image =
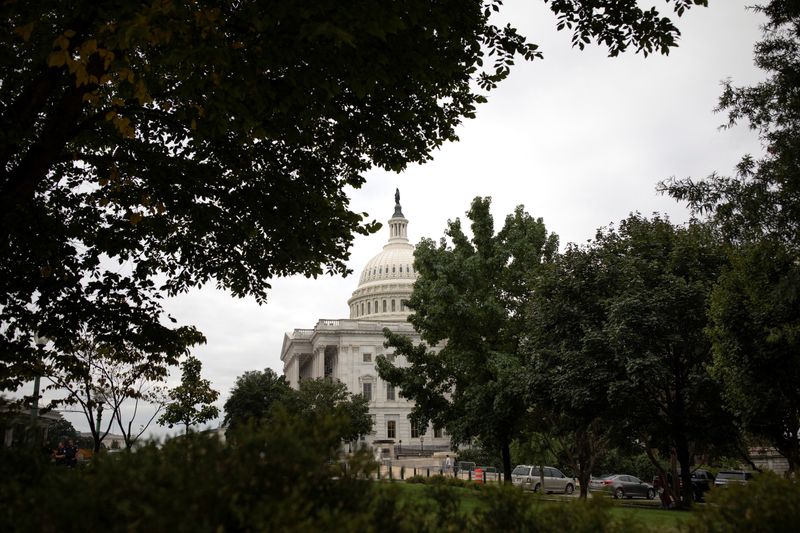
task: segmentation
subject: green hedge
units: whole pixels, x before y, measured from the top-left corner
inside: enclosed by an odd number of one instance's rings
[[[424,483],[423,497],[409,497],[406,484],[375,482],[376,464],[367,454],[355,454],[344,463],[338,458],[340,422],[330,418],[311,423],[285,414],[272,419],[269,427],[244,427],[232,442],[222,443],[215,438],[198,435],[171,440],[158,447],[154,442],[134,452],[101,455],[84,468],[71,469],[50,465],[37,454],[16,450],[0,450],[0,532],[69,532],[73,531],[134,532],[342,531],[365,532],[488,532],[505,531],[636,532],[640,524],[626,523],[611,514],[607,499],[598,498],[588,501],[546,502],[512,486],[485,485],[439,476],[412,478],[408,481]],[[710,502],[691,523],[693,532],[758,531],[800,531],[799,485],[765,474],[746,487],[714,491],[709,497]],[[466,492],[458,487],[470,487],[480,504],[464,509],[460,503]]]
[[[796,480],[789,480],[768,471],[755,476],[754,480],[745,485],[735,485],[725,488],[716,488],[707,495],[707,505],[694,516],[689,524],[690,531],[698,533],[758,532],[781,533],[795,533],[800,531],[800,483]]]

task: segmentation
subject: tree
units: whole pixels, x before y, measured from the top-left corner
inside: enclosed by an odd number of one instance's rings
[[[124,350],[100,343],[83,333],[75,339],[69,352],[69,367],[44,365],[44,372],[51,383],[48,389],[67,393],[66,397],[54,399],[50,404],[54,406],[62,405],[77,406],[86,418],[92,436],[94,452],[99,450],[106,435],[111,431],[112,426],[116,421],[128,448],[143,434],[158,414],[163,403],[163,390],[154,384],[166,377],[167,370],[160,354],[148,356],[129,348]],[[132,428],[137,416],[140,402],[148,402],[159,406],[150,418],[136,430]],[[124,414],[125,405],[133,402],[133,411],[129,417]]]
[[[558,453],[577,475],[580,486],[580,498],[587,498],[590,477],[597,462],[607,450],[613,425],[610,420],[616,407],[609,399],[608,386],[619,374],[618,364],[604,330],[607,317],[605,302],[619,285],[613,278],[613,272],[606,268],[597,250],[590,246],[580,247],[571,244],[536,278],[536,287],[527,310],[529,339],[527,348],[532,353],[528,374],[531,403],[539,407],[539,431],[546,431],[548,443],[554,444]]]
[[[800,100],[796,97],[800,86],[800,6],[788,0],[772,0],[754,9],[768,16],[761,41],[755,45],[755,63],[768,74],[764,81],[749,87],[737,87],[727,80],[717,110],[728,112],[728,128],[744,121],[758,133],[766,152],[758,159],[746,154],[742,159],[733,178],[714,174],[702,181],[672,180],[662,183],[661,188],[676,198],[687,202],[695,214],[707,217],[727,242],[730,265],[714,288],[710,330],[714,349],[714,373],[724,383],[726,400],[746,431],[773,444],[788,459],[792,472],[800,468],[800,391],[796,385],[800,376],[800,265]]]
[[[476,198],[467,214],[471,222],[472,240],[462,231],[460,219],[449,221],[445,236],[438,245],[425,238],[416,248],[414,266],[419,275],[407,306],[415,312],[408,318],[425,342],[442,346],[431,352],[424,343],[414,347],[410,339],[387,332],[387,344],[406,359],[408,366],[396,366],[379,356],[377,366],[381,378],[400,388],[402,396],[415,402],[411,417],[424,428],[431,420],[436,427],[447,428],[454,443],[469,443],[474,437],[501,451],[506,481],[511,479],[510,443],[521,433],[528,410],[524,374],[525,353],[523,349],[525,327],[524,308],[532,293],[532,279],[540,272],[542,263],[550,261],[558,251],[557,235],[547,233],[542,219],[534,219],[520,207],[507,217],[502,230],[495,234],[489,199]]]
[[[211,388],[209,380],[202,379],[200,375],[202,364],[199,360],[193,357],[189,357],[181,364],[182,376],[181,384],[169,391],[170,402],[159,419],[159,424],[166,425],[171,428],[176,424],[183,424],[187,435],[192,425],[201,424],[218,416],[219,412],[218,407],[210,405],[217,400],[219,393]]]
[[[277,403],[286,403],[292,392],[284,376],[278,376],[272,369],[268,368],[263,371],[248,371],[237,378],[229,397],[224,404],[225,417],[223,424],[230,429],[234,429],[239,426],[251,422],[262,422],[268,419],[273,405]]]
[[[298,390],[294,391],[288,402],[290,414],[304,420],[315,421],[322,423],[326,420],[334,421],[338,427],[340,441],[350,442],[355,441],[372,431],[373,421],[369,414],[369,402],[362,394],[354,395],[348,391],[347,386],[340,381],[323,378],[302,380]]]
[[[540,58],[539,51],[511,26],[494,25],[491,13],[501,10],[499,0],[470,0],[344,3],[330,0],[302,4],[263,0],[136,3],[120,0],[46,0],[35,2],[8,1],[0,6],[0,80],[0,306],[0,387],[15,388],[32,373],[37,357],[29,341],[36,330],[55,341],[49,356],[62,358],[72,333],[83,329],[104,344],[166,355],[172,365],[203,337],[192,327],[170,327],[159,299],[212,282],[238,296],[252,295],[263,303],[274,276],[347,273],[348,249],[355,235],[375,231],[379,225],[350,210],[346,189],[362,185],[365,172],[373,166],[399,171],[409,163],[425,161],[445,141],[456,140],[455,127],[486,99],[482,89],[491,89],[507,75],[515,58]],[[549,3],[560,27],[573,31],[573,44],[582,48],[594,38],[615,55],[633,46],[637,51],[666,53],[677,44],[678,29],[655,9],[641,10],[636,2],[561,0]],[[673,0],[676,14],[707,0]]]
[[[708,325],[708,308],[711,289],[723,266],[725,257],[719,242],[709,228],[696,224],[677,228],[667,220],[656,216],[649,220],[639,215],[632,215],[621,223],[618,232],[611,228],[598,232],[596,244],[605,268],[614,272],[619,283],[602,303],[606,313],[603,332],[608,341],[620,373],[612,377],[608,387],[609,400],[618,408],[620,434],[644,444],[646,451],[655,448],[675,453],[683,485],[683,501],[688,507],[692,500],[691,469],[693,453],[715,445],[726,446],[736,442],[737,435],[730,417],[723,411],[719,386],[707,371],[711,360],[711,344],[705,332]]]
[[[800,471],[800,339],[800,268],[797,255],[788,252],[785,246],[768,237],[760,242],[741,246],[731,255],[732,265],[722,275],[712,294],[710,334],[714,345],[713,373],[725,386],[725,399],[747,432],[772,444],[788,461],[790,474]]]

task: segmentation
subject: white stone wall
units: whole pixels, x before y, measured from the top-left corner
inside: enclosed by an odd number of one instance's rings
[[[380,355],[387,355],[393,353],[382,345],[385,340],[382,331],[385,326],[396,332],[406,334],[419,343],[419,338],[408,322],[384,322],[345,319],[341,320],[320,320],[314,330],[298,330],[286,336],[283,349],[284,372],[292,388],[299,387],[299,359],[305,354],[312,354],[313,378],[324,377],[325,347],[334,347],[337,353],[333,377],[346,384],[349,390],[355,394],[362,393],[364,383],[370,383],[372,388],[372,398],[370,402],[370,413],[374,418],[373,433],[363,440],[369,445],[375,440],[389,440],[387,423],[391,420],[396,422],[395,442],[418,449],[420,445],[420,438],[412,438],[411,424],[408,418],[413,404],[400,396],[400,390],[396,387],[394,400],[387,399],[388,384],[379,378],[376,366],[376,358]],[[442,446],[450,444],[445,433],[441,438],[435,438],[433,428],[429,428],[423,437],[423,446]],[[399,357],[393,362],[400,365],[404,364],[403,358]],[[365,355],[369,355],[369,361],[365,361]],[[309,335],[305,334],[309,331],[314,331]]]

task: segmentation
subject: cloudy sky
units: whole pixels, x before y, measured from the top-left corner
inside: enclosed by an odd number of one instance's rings
[[[442,147],[428,164],[411,166],[401,174],[371,171],[363,189],[351,191],[352,208],[384,223],[392,214],[394,188],[400,188],[403,211],[409,221],[408,233],[413,244],[423,237],[440,238],[449,219],[463,216],[474,196],[491,196],[496,225],[520,203],[533,216],[543,218],[549,230],[559,235],[562,245],[592,238],[597,227],[621,220],[634,211],[667,213],[675,223],[688,219],[686,208],[654,192],[657,181],[671,177],[704,177],[715,171],[728,175],[743,153],[759,154],[760,145],[746,126],[720,131],[725,116],[713,112],[724,78],[743,86],[758,81],[763,75],[752,64],[752,46],[760,35],[761,17],[744,8],[754,0],[711,0],[709,9],[693,8],[677,23],[682,32],[680,46],[667,56],[626,55],[610,59],[603,48],[591,47],[582,52],[570,47],[570,34],[555,31],[555,19],[542,1],[507,1],[502,17],[513,24],[543,51],[545,59],[517,65],[508,79],[489,95],[489,102],[478,109],[477,117],[458,128],[459,141]],[[197,325],[209,341],[192,353],[203,362],[203,373],[221,393],[220,410],[237,376],[248,370],[271,368],[281,374],[280,351],[285,331],[313,327],[319,319],[344,318],[348,313],[347,300],[356,286],[362,266],[379,251],[388,237],[385,228],[373,236],[356,238],[349,263],[353,276],[310,279],[299,277],[275,280],[267,305],[258,306],[252,298],[238,299],[208,286],[167,302],[168,311],[182,323]],[[639,4],[664,8],[663,0],[642,0]],[[78,429],[89,427],[76,415],[68,415]],[[165,435],[166,428],[152,427],[152,435]],[[178,383],[181,374],[175,370],[169,384]]]

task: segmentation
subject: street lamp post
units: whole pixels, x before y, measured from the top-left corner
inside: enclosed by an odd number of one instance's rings
[[[31,440],[32,444],[35,440],[35,435],[38,424],[39,404],[40,378],[38,364],[35,370],[32,405],[30,410]],[[47,338],[38,334],[34,334],[34,341],[37,347],[37,351],[38,359],[37,363],[41,363],[43,359],[43,352],[44,348],[48,342]]]

